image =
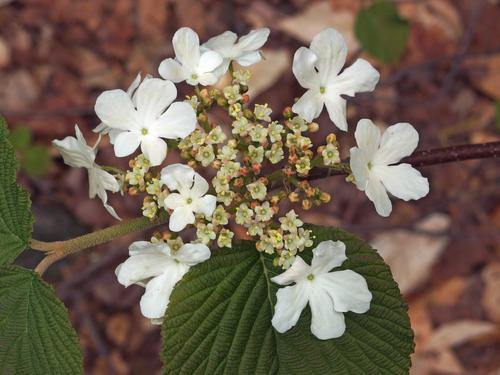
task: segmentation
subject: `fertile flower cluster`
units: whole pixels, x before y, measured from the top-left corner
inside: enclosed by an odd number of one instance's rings
[[[325,168],[350,174],[347,180],[366,193],[380,215],[387,216],[392,211],[388,193],[404,200],[418,199],[426,195],[429,189],[427,180],[408,164],[393,165],[412,152],[418,144],[418,134],[410,124],[397,124],[388,128],[384,134],[369,120],[360,120],[355,133],[357,145],[350,150],[350,164],[341,161],[337,137],[331,132],[316,149],[310,136],[320,129],[315,121],[325,106],[332,122],[341,130],[348,131],[345,97],[374,90],[380,75],[366,60],[359,59],[342,71],[347,55],[346,42],[336,30],[328,29],[315,36],[309,48],[300,47],[294,55],[293,72],[299,83],[307,90],[294,104],[277,114],[266,104],[251,103],[248,91],[250,72],[235,66],[245,67],[259,62],[262,57],[260,50],[269,36],[269,29],[254,30],[242,37],[228,31],[201,44],[197,34],[189,28],[181,28],[175,34],[172,43],[176,57],[163,60],[157,70],[162,78],[138,75],[127,91],[119,90],[104,91],[97,99],[94,110],[102,123],[93,131],[109,137],[117,157],[131,156],[140,148],[141,153],[130,160],[128,171],[109,166],[99,167],[95,162],[98,141],[93,148],[88,146],[78,128],[76,136],[53,141],[67,164],[88,169],[91,197],[98,196],[111,214],[118,217],[107,201],[107,191],[143,196],[142,214],[151,220],[167,217],[169,233],[158,234],[151,242],[134,242],[129,249],[129,258],[115,270],[119,281],[123,285],[139,284],[146,289],[141,301],[141,312],[154,322],[160,322],[166,311],[171,293],[175,285],[191,267],[210,258],[210,247],[232,247],[236,228],[255,240],[256,250],[273,256],[275,266],[288,270],[272,280],[280,285],[296,284],[279,290],[273,324],[280,333],[295,325],[302,309],[309,303],[312,311],[312,332],[320,339],[339,337],[345,330],[343,312],[365,313],[369,308],[371,296],[363,277],[349,270],[328,272],[346,259],[344,243],[323,242],[315,249],[311,267],[298,254],[314,245],[312,234],[291,205],[297,204],[305,210],[328,203],[332,196],[307,182],[313,168]],[[194,86],[194,92],[183,100],[177,100],[176,82]],[[177,150],[184,162],[163,166],[169,149]],[[215,106],[227,114],[227,123],[215,121],[210,113]],[[180,233],[189,228],[195,229],[184,233],[195,236],[191,243],[184,243]],[[225,75],[230,76],[226,87],[213,87]]]

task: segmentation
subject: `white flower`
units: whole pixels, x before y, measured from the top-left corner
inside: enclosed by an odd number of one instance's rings
[[[112,128],[105,124],[101,122],[97,127],[93,129],[93,132],[102,134],[103,135],[109,135],[111,145],[114,144],[116,137],[124,130]],[[142,74],[138,73],[134,80],[130,84],[126,92],[133,101],[134,99],[135,93],[137,89],[141,82],[141,75]],[[153,77],[150,75],[146,75],[144,79],[148,79]]]
[[[215,209],[216,203],[216,197],[212,195],[205,195],[209,189],[208,182],[190,167],[182,164],[172,164],[162,169],[161,174],[161,181],[167,186],[170,191],[178,190],[178,193],[170,193],[167,197],[164,202],[165,207],[173,210],[169,220],[169,227],[170,231],[179,232],[189,224],[195,223],[195,213],[204,214],[207,218],[211,216]]]
[[[423,177],[420,172],[407,163],[392,166],[403,158],[410,155],[415,149],[418,143],[419,137],[417,132],[410,123],[399,123],[387,128],[382,137],[377,126],[367,119],[362,119],[358,123],[355,133],[356,142],[358,146],[350,149],[350,166],[355,179],[355,183],[359,190],[364,191],[368,197],[374,204],[378,214],[385,217],[389,216],[392,210],[392,206],[387,191],[396,197],[406,201],[419,199],[427,195],[429,191],[428,179]]]
[[[223,61],[222,56],[216,52],[209,50],[201,50],[198,35],[191,29],[187,27],[182,27],[174,35],[172,42],[176,58],[168,58],[162,61],[158,69],[160,75],[164,78],[177,83],[183,81],[191,85],[195,85],[200,84],[205,86],[215,84],[219,78],[213,71],[220,66]]]
[[[115,156],[122,157],[130,155],[140,146],[143,153],[153,166],[161,164],[166,157],[167,149],[167,143],[160,138],[170,139],[183,138],[192,133],[196,125],[196,114],[192,107],[186,102],[173,102],[177,95],[177,90],[172,82],[156,78],[151,78],[143,81],[136,90],[133,99],[124,91],[119,89],[106,91],[99,95],[96,101],[95,110],[98,117],[110,128],[122,130],[117,136],[114,143]]]
[[[176,283],[188,272],[189,268],[210,258],[210,252],[207,246],[200,244],[185,244],[174,252],[165,242],[152,243],[144,241],[139,241],[131,244],[129,248],[129,258],[117,267],[115,273],[119,283],[127,287],[135,283],[146,288],[145,292],[140,301],[141,313],[155,323],[161,322],[170,300],[170,296]]]
[[[347,52],[347,46],[341,34],[332,28],[328,28],[315,36],[311,43],[310,48],[302,47],[297,50],[294,56],[293,67],[293,72],[300,85],[308,90],[302,96],[291,109],[309,122],[318,117],[325,105],[331,120],[339,129],[347,131],[346,112],[346,100],[341,95],[353,96],[359,92],[373,91],[379,79],[379,74],[365,59],[357,59],[354,64],[347,68],[340,74],[339,73],[345,63]]]
[[[339,267],[347,258],[345,254],[345,244],[340,241],[322,241],[313,251],[313,258],[310,266],[298,255],[289,269],[270,280],[281,285],[289,285],[295,281],[295,285],[282,288],[277,291],[277,299],[272,324],[278,332],[283,333],[294,327],[308,302],[311,309],[311,332],[318,338],[323,340],[340,337],[344,334],[346,327],[343,313],[350,311],[360,314],[369,311],[372,295],[365,280],[361,275],[351,270],[329,272],[332,268]]]
[[[262,57],[259,50],[267,41],[270,31],[268,28],[260,28],[255,30],[251,30],[248,34],[241,36],[238,41],[238,36],[233,32],[227,31],[217,36],[213,37],[201,46],[219,53],[223,58],[223,62],[216,70],[216,74],[220,76],[224,75],[227,71],[232,60],[236,61],[240,66],[249,66],[261,61]]]
[[[86,168],[88,172],[89,184],[89,197],[93,199],[96,195],[101,199],[106,210],[116,219],[121,220],[112,207],[107,202],[107,190],[113,192],[117,192],[121,189],[114,176],[100,168],[95,162],[97,152],[97,148],[100,138],[93,147],[88,146],[79,128],[75,125],[76,138],[69,136],[61,140],[53,140],[53,145],[58,149],[67,165],[76,168]]]

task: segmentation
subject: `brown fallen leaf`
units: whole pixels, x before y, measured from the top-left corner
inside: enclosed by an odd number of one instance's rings
[[[500,323],[500,262],[490,264],[483,270],[482,274],[482,278],[485,284],[483,295],[481,299],[482,306],[484,307],[489,318],[495,322]]]
[[[275,49],[271,50],[265,49],[262,52],[264,59],[259,63],[249,67],[249,69],[252,75],[248,93],[252,101],[261,93],[272,87],[285,72],[291,69],[291,58],[288,49]]]
[[[486,94],[499,101],[500,97],[500,53],[487,56],[478,56],[465,60],[462,65],[467,71],[471,84]]]
[[[494,323],[486,321],[466,320],[457,320],[443,325],[437,328],[424,346],[424,351],[439,351],[445,348],[451,348],[468,342],[499,333],[499,327]]]
[[[372,245],[390,266],[395,279],[398,283],[403,294],[407,294],[414,290],[420,285],[425,282],[430,274],[431,268],[445,248],[449,238],[445,235],[432,234],[445,231],[448,228],[450,219],[447,215],[435,213],[426,218],[416,225],[417,229],[429,232],[429,234],[425,233],[420,233],[408,230],[391,230],[383,232],[376,236],[371,242]]]
[[[282,31],[305,43],[309,44],[316,34],[329,27],[333,27],[343,34],[349,49],[351,53],[359,47],[359,45],[353,33],[354,28],[355,12],[343,10],[336,11],[329,1],[321,1],[313,3],[303,11],[296,15],[282,19],[278,24],[278,28]]]

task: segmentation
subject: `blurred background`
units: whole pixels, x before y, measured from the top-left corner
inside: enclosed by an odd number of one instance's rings
[[[92,144],[96,137],[91,131],[98,123],[93,108],[96,96],[105,89],[126,88],[138,72],[156,74],[160,60],[173,56],[171,38],[176,29],[187,25],[199,33],[201,41],[229,29],[241,34],[258,27],[270,27],[272,35],[264,50],[265,60],[252,68],[251,99],[258,103],[269,103],[276,115],[302,93],[290,70],[294,50],[309,43],[314,35],[326,27],[334,27],[345,35],[350,49],[348,65],[358,57],[367,58],[382,74],[376,91],[348,100],[349,134],[339,134],[343,158],[354,143],[353,131],[359,118],[370,117],[383,128],[397,122],[411,122],[421,134],[419,149],[500,140],[500,3],[494,0],[405,0],[375,4],[367,0],[258,0],[252,1],[136,0],[0,0],[0,112],[8,121],[21,164],[20,182],[31,192],[36,219],[34,238],[48,241],[68,238],[113,224],[114,219],[105,212],[99,200],[89,200],[85,170],[65,168],[49,141],[72,134],[76,122]],[[318,182],[333,192],[332,202],[324,209],[302,213],[307,222],[342,227],[371,242],[388,262],[408,302],[417,345],[411,374],[500,374],[500,174],[498,160],[481,160],[421,168],[422,173],[431,180],[431,194],[416,203],[394,202],[394,212],[388,220],[378,216],[365,196],[338,177]],[[126,258],[128,243],[137,238],[149,238],[145,232],[78,254],[55,265],[45,274],[69,309],[72,320],[80,336],[88,374],[159,374],[160,329],[141,317],[138,302],[143,290],[139,287],[124,288],[116,282],[114,267]],[[123,219],[140,214],[141,199],[124,199],[118,196],[110,200]],[[112,149],[106,139],[100,143],[99,164],[115,164]],[[34,267],[41,257],[34,252],[23,255],[19,262]],[[323,137],[334,129],[325,114],[319,120]],[[215,114],[214,121],[228,121]],[[181,95],[189,92],[182,84]]]

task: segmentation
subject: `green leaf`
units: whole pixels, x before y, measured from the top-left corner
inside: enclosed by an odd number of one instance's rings
[[[344,231],[323,227],[309,226],[316,237],[315,244],[325,240],[341,240],[346,244],[348,260],[339,269],[351,269],[364,276],[373,295],[370,311],[365,314],[345,313],[347,331],[341,338],[323,341],[316,338],[310,332],[310,308],[304,310],[296,326],[284,334],[277,333],[270,325],[278,286],[269,279],[282,271],[272,266],[272,256],[256,252],[254,242],[249,241],[237,242],[231,250],[220,251],[209,260],[191,269],[174,290],[162,329],[163,343],[162,356],[165,374],[375,374],[407,374],[410,366],[410,355],[413,351],[413,333],[411,329],[406,305],[388,267],[377,253],[365,243]],[[313,256],[309,248],[301,254],[308,263]]]
[[[32,143],[32,133],[30,128],[26,126],[18,126],[11,131],[9,136],[9,140],[13,147],[17,150],[24,150],[29,147]]]
[[[400,60],[405,50],[410,29],[408,21],[400,16],[396,6],[392,3],[384,1],[377,2],[367,8],[363,9],[358,13],[355,24],[355,33],[363,48],[371,55],[387,63],[395,63]]]
[[[67,311],[62,302],[56,297],[52,288],[40,279],[35,272],[15,266],[4,266],[0,271],[0,374],[24,375],[69,374],[74,375],[83,374],[82,357],[77,336],[69,321]]]
[[[0,221],[0,266],[13,261],[28,245],[31,238],[33,219],[30,208],[31,204],[29,194],[16,183],[16,164],[15,153],[13,147],[8,140],[8,135],[7,126],[4,119],[0,116]]]
[[[46,146],[42,145],[34,145],[29,148],[23,151],[22,158],[22,167],[24,171],[28,174],[32,176],[42,176],[46,174],[49,170],[52,165],[52,159],[49,150]]]

